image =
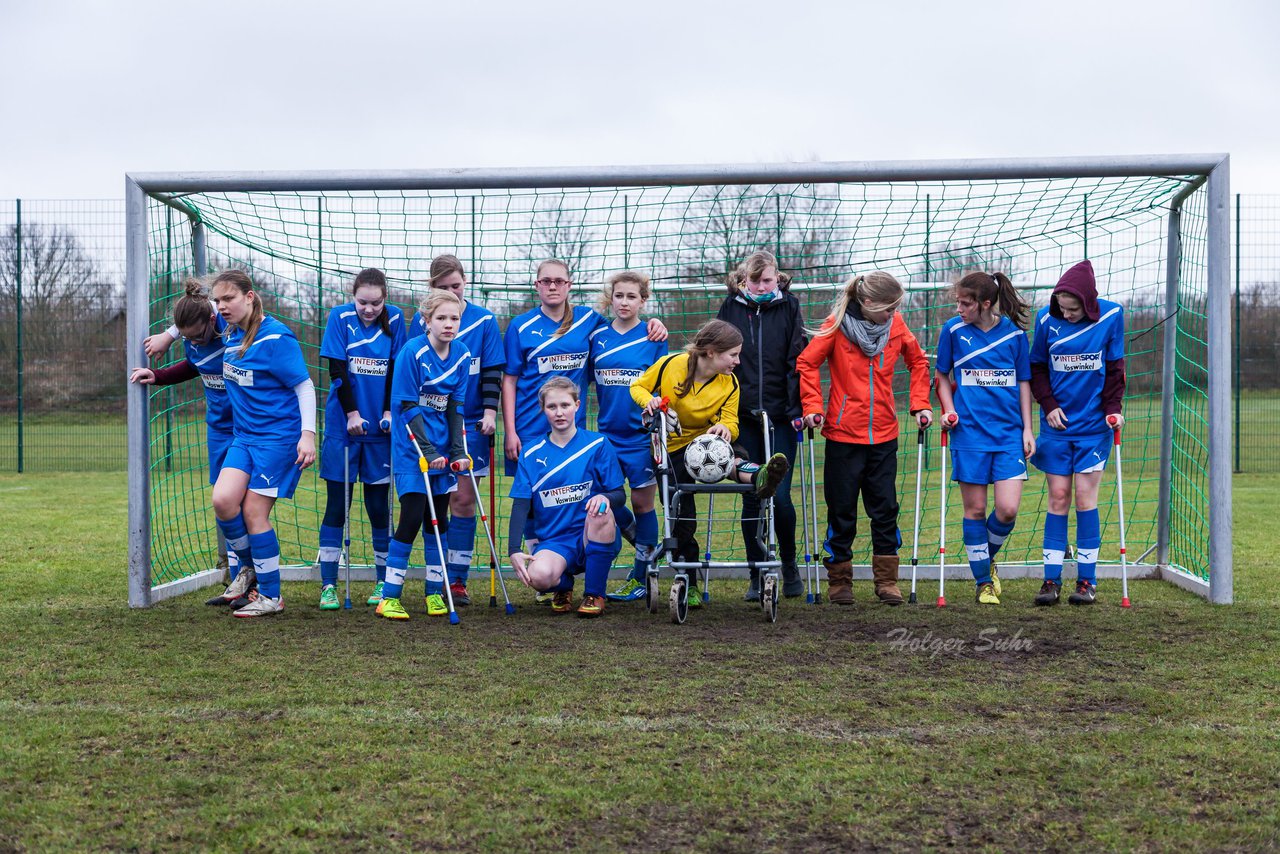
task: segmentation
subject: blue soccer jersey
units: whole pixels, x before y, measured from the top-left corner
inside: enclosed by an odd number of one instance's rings
[[[503,368],[506,360],[503,348],[502,335],[493,312],[473,302],[467,301],[461,315],[459,329],[454,340],[465,345],[472,354],[464,415],[469,430],[484,414],[483,400],[481,392],[481,370],[489,368]],[[426,335],[425,324],[420,314],[415,312],[411,328],[411,335]]]
[[[1053,395],[1066,417],[1066,430],[1057,430],[1048,426],[1045,411],[1041,411],[1041,432],[1069,439],[1092,437],[1111,433],[1111,428],[1106,424],[1102,401],[1107,362],[1121,359],[1124,355],[1124,321],[1122,308],[1116,303],[1106,300],[1098,300],[1100,316],[1096,323],[1084,319],[1074,324],[1052,316],[1047,306],[1037,313],[1029,361],[1048,366]]]
[[[369,432],[362,436],[350,436],[351,442],[370,442],[385,441],[385,434],[380,434],[378,426],[384,411],[386,379],[393,358],[404,346],[406,339],[403,316],[399,308],[387,303],[389,334],[383,330],[381,323],[377,321],[366,326],[361,320],[353,302],[332,308],[321,344],[320,357],[328,359],[338,359],[347,361],[348,380],[360,415],[369,425]],[[325,423],[329,429],[345,429],[347,419],[337,392],[331,384],[325,408]]]
[[[204,345],[182,338],[185,357],[198,371],[204,387],[206,407],[206,423],[210,428],[227,432],[233,429],[232,405],[226,390],[226,384],[223,374],[223,357],[225,349],[224,336],[227,324],[221,315],[215,315],[216,334]]]
[[[583,538],[586,518],[586,500],[593,495],[622,488],[622,472],[610,442],[600,433],[579,429],[564,448],[556,446],[547,432],[523,450],[510,491],[510,498],[530,498],[538,541],[578,542]]]
[[[1030,380],[1029,350],[1026,333],[1004,316],[987,333],[956,316],[944,324],[938,339],[936,369],[952,376],[955,411],[961,420],[949,437],[952,448],[991,452],[1009,450],[1022,454],[1022,428],[1019,382]]]
[[[415,411],[402,412],[402,403],[416,404],[424,419],[427,437],[439,456],[450,457],[451,445],[446,411],[450,400],[464,402],[471,354],[466,347],[455,341],[451,343],[448,354],[443,358],[437,354],[426,336],[411,337],[395,360],[392,391],[392,438],[393,470],[397,472],[417,471],[419,456],[406,428]]]
[[[649,437],[642,424],[642,411],[631,397],[629,385],[668,352],[667,342],[649,342],[646,324],[640,323],[625,333],[616,331],[612,325],[600,326],[590,335],[590,378],[595,382],[599,405],[597,423],[599,429],[617,447],[648,447]]]
[[[581,392],[585,392],[591,332],[607,322],[598,312],[586,306],[575,306],[572,327],[563,336],[554,337],[561,324],[547,316],[539,307],[510,320],[504,339],[505,363],[504,372],[517,377],[515,407],[516,420],[515,433],[524,443],[547,432],[547,423],[538,403],[538,391],[547,380],[559,376],[566,377],[575,383]],[[586,405],[579,408],[576,420],[578,428],[586,428]]]
[[[223,355],[223,376],[234,415],[234,435],[238,441],[251,446],[294,446],[301,436],[301,419],[298,400],[292,388],[310,378],[297,338],[286,325],[271,316],[264,316],[253,341],[243,355],[239,351],[245,334],[239,327],[230,327]]]

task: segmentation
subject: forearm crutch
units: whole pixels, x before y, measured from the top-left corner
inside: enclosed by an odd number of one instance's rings
[[[456,611],[448,578],[446,554],[440,537],[439,524],[434,503],[434,498],[429,475],[429,464],[410,426],[406,424],[410,439],[418,455],[420,468],[424,482],[434,537],[437,544],[437,553],[441,562],[440,566],[448,611],[449,622],[454,625],[460,624],[460,618]],[[428,565],[425,570],[429,573],[431,569]]]

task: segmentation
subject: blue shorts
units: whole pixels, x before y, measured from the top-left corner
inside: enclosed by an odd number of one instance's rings
[[[1069,476],[1075,473],[1103,472],[1113,445],[1113,435],[1106,435],[1070,439],[1043,432],[1037,439],[1037,449],[1030,462],[1046,474]]]
[[[414,470],[410,472],[395,471],[394,475],[395,489],[398,495],[417,493],[426,495],[426,488],[421,471],[415,465]],[[454,492],[457,488],[457,476],[449,470],[438,474],[430,474],[432,494],[437,495]]]
[[[295,446],[279,446],[265,447],[248,445],[234,438],[222,463],[222,468],[243,471],[249,475],[248,490],[267,497],[278,498],[291,498],[299,481],[301,470],[295,463],[298,453]]]
[[[478,477],[487,477],[490,473],[490,453],[489,438],[477,432],[475,441],[472,441],[471,431],[468,431],[467,444],[467,450],[472,462],[473,473]]]
[[[210,472],[209,481],[211,486],[215,483],[224,464],[225,457],[234,437],[231,431],[216,430],[210,427],[207,431],[207,449]]]
[[[1026,461],[1021,451],[1008,450],[992,452],[951,448],[951,459],[953,467],[952,480],[960,483],[991,484],[1006,480],[1026,480],[1028,476]]]
[[[579,536],[575,542],[565,538],[537,542],[534,552],[547,550],[552,551],[564,558],[567,565],[566,572],[572,575],[581,574],[585,569],[585,545],[583,537]]]
[[[645,445],[633,447],[622,447],[615,444],[614,449],[625,478],[632,490],[653,485],[657,482],[652,450],[647,442]]]
[[[350,483],[358,482],[376,485],[389,483],[391,474],[390,457],[390,437],[386,436],[377,441],[352,441],[346,448],[349,464]],[[327,434],[324,438],[321,449],[319,472],[321,478],[329,481],[342,482],[347,475],[344,471],[342,437]]]

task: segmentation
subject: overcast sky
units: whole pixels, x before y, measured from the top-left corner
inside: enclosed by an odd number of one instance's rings
[[[682,163],[1112,154],[1230,152],[1233,192],[1280,192],[1280,1],[1106,0],[1068,3],[880,0],[685,2],[433,2],[220,0],[211,3],[0,0],[0,198],[120,198],[125,171],[171,171]]]

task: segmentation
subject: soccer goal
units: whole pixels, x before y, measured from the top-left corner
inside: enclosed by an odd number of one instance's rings
[[[853,273],[882,268],[906,284],[905,318],[931,356],[940,327],[953,313],[952,282],[969,270],[1004,271],[1039,308],[1062,271],[1083,258],[1093,261],[1101,295],[1125,306],[1128,388],[1125,404],[1124,491],[1130,578],[1162,578],[1222,604],[1232,602],[1228,158],[1222,154],[1083,158],[540,169],[470,169],[358,172],[135,174],[126,177],[129,369],[145,364],[140,340],[166,326],[183,278],[229,267],[247,270],[267,308],[297,333],[322,399],[328,383],[318,351],[327,311],[348,299],[354,273],[371,265],[386,271],[393,301],[412,312],[434,255],[454,253],[468,270],[467,298],[491,308],[502,321],[533,306],[533,269],[540,258],[561,258],[572,269],[574,303],[594,303],[605,275],[627,267],[651,273],[655,289],[644,313],[665,319],[675,349],[724,299],[726,273],[755,249],[771,250],[790,275],[811,329],[820,325],[839,286]],[[191,386],[129,388],[129,602],[136,608],[219,581],[216,532],[206,476],[202,392]],[[279,502],[274,515],[286,580],[312,578],[325,486],[311,469],[292,500]],[[1017,529],[1002,552],[1001,576],[1039,575],[1046,496],[1037,472],[1026,487]],[[939,539],[939,449],[935,429],[929,435],[919,552],[921,581],[935,582]],[[1117,578],[1120,558],[1114,472],[1109,468],[1099,497],[1103,530],[1099,577]],[[904,569],[910,552],[916,464],[914,430],[904,424],[899,470]],[[741,555],[736,506],[715,505],[720,548]],[[352,511],[353,564],[369,573],[368,530],[357,498]],[[498,478],[496,532],[505,542],[505,479]],[[960,514],[953,490],[946,536],[960,543]],[[868,539],[855,541],[855,562],[870,563]],[[475,565],[488,566],[487,548],[480,536]]]

